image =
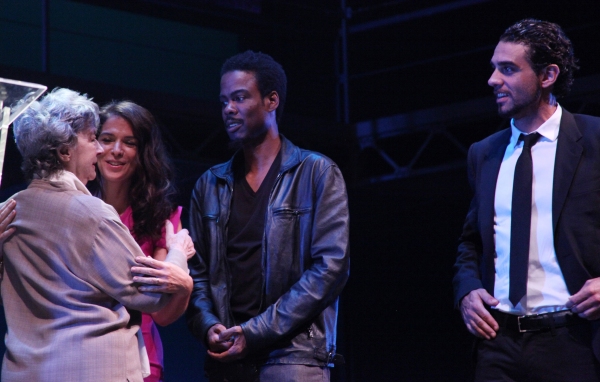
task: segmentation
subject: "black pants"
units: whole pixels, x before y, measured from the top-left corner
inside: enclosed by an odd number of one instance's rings
[[[476,382],[489,381],[508,382],[512,381],[525,382],[559,382],[572,381],[577,382],[600,381],[600,364],[593,354],[591,343],[591,325],[586,320],[581,320],[578,324],[555,329],[554,333],[547,331],[524,333],[505,328],[499,330],[495,339],[491,340],[479,340],[476,349]]]

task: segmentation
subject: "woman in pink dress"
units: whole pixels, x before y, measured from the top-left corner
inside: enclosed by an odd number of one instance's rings
[[[147,257],[140,262],[159,268],[156,274],[149,274],[157,277],[157,287],[167,288],[174,294],[168,306],[155,313],[142,315],[141,328],[149,358],[151,375],[143,381],[148,382],[163,381],[163,352],[161,340],[155,323],[162,326],[170,324],[179,318],[186,309],[192,287],[192,278],[179,268],[170,267],[166,263],[163,268],[156,262],[164,260],[167,253],[164,236],[164,222],[169,218],[175,227],[181,228],[180,216],[182,208],[176,206],[173,200],[176,193],[172,180],[172,169],[160,136],[160,132],[154,118],[145,108],[128,101],[109,103],[102,108],[100,114],[100,127],[98,131],[98,141],[105,151],[98,158],[97,166],[99,173],[95,193],[105,202],[113,206]],[[143,286],[142,290],[151,291],[153,286]]]

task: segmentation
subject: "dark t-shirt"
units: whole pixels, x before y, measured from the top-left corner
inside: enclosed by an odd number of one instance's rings
[[[270,193],[276,180],[281,161],[281,151],[280,151],[260,186],[255,193],[246,180],[243,160],[234,165],[234,183],[230,214],[228,224],[227,258],[231,277],[231,297],[230,301],[231,309],[236,325],[238,325],[259,314],[263,280],[261,260],[262,262],[262,243],[264,232],[265,219]]]

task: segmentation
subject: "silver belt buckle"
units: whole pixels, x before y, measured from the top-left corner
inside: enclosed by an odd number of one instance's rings
[[[530,314],[532,315],[527,315],[517,316],[518,328],[519,332],[522,333],[537,331],[538,330],[527,330],[521,329],[521,318],[538,316],[541,314]]]

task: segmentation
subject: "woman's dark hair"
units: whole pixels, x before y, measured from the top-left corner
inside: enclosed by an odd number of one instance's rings
[[[511,26],[504,32],[500,38],[500,42],[510,42],[525,45],[528,49],[528,59],[532,66],[535,72],[539,74],[543,69],[549,65],[554,64],[559,67],[560,73],[553,87],[552,92],[557,98],[566,96],[569,92],[573,81],[573,74],[575,70],[579,69],[578,62],[574,55],[572,43],[558,24],[534,19],[524,19]]]
[[[162,141],[159,127],[151,113],[141,106],[129,101],[114,101],[100,108],[100,126],[97,134],[101,134],[104,123],[113,116],[122,118],[129,123],[137,141],[138,165],[133,175],[129,194],[134,223],[133,231],[138,239],[145,238],[159,239],[164,223],[176,209],[175,199],[176,191],[173,181],[173,168]],[[102,177],[98,170],[97,189],[91,190],[102,198]]]

